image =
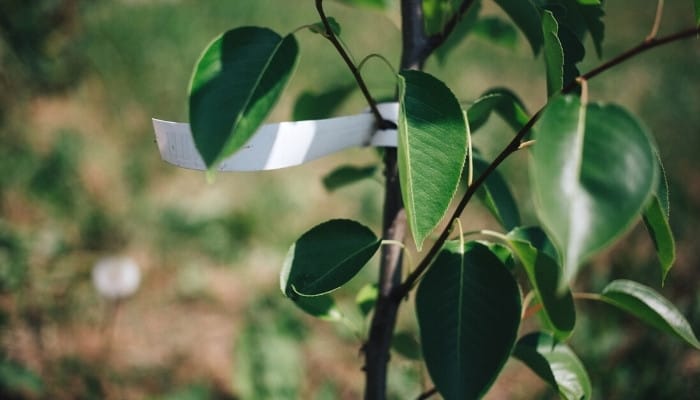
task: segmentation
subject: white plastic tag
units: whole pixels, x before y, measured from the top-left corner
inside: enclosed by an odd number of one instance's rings
[[[397,130],[376,130],[376,121],[371,113],[367,112],[362,114],[327,119],[279,123],[263,125],[239,151],[219,164],[218,171],[250,171],[269,170],[294,166],[353,147],[371,146],[380,147],[397,147]],[[160,153],[163,160],[179,167],[198,170],[207,169],[195,146],[189,124],[153,119],[153,124]],[[396,122],[398,118],[398,103],[384,103],[378,105],[379,111],[385,119]]]

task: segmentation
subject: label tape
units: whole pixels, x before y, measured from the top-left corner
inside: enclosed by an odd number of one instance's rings
[[[242,148],[233,155],[221,162],[218,171],[254,171],[278,169],[302,164],[349,148],[369,146],[382,147],[397,147],[397,133],[396,129],[386,130],[377,130],[374,116],[368,112],[361,114],[327,119],[267,124],[263,125]],[[159,151],[163,160],[179,167],[197,170],[207,170],[205,165],[195,146],[189,124],[152,119]],[[381,114],[386,120],[396,122],[398,118],[398,103],[384,103],[377,105]]]

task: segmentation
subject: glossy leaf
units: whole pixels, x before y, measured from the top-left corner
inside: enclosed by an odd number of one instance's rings
[[[611,243],[623,233],[639,215],[656,184],[657,175],[655,152],[648,133],[636,119],[623,109],[615,105],[583,104],[575,96],[561,96],[551,100],[535,128],[535,137],[537,144],[533,149],[532,167],[530,171],[533,184],[536,211],[545,228],[559,250],[563,260],[564,274],[559,286],[561,290],[576,274],[580,265],[591,256]]]
[[[669,215],[668,185],[664,169],[657,154],[658,163],[660,174],[659,183],[655,192],[643,212],[643,220],[652,240],[659,260],[661,265],[661,280],[662,286],[675,260],[675,241],[669,223]]]
[[[558,342],[552,337],[544,333],[531,333],[519,339],[512,355],[521,361],[558,392],[563,399],[572,400],[591,399],[592,389],[590,379],[582,363],[568,346]]]
[[[418,71],[402,71],[399,78],[398,164],[402,195],[410,228],[419,251],[425,239],[435,228],[444,216],[458,187],[467,152],[466,139],[467,128],[465,118],[458,101],[446,85],[431,75]]]
[[[367,316],[374,307],[379,293],[377,284],[367,284],[361,288],[358,292],[356,296],[355,301],[359,309],[363,316]]]
[[[332,191],[359,181],[373,177],[377,170],[377,165],[370,165],[361,167],[349,165],[344,165],[335,169],[325,176],[322,181],[324,186],[328,191]]]
[[[527,39],[535,55],[537,55],[543,44],[543,38],[541,26],[541,18],[539,10],[531,0],[494,0],[520,29]]]
[[[318,119],[322,119],[332,117],[335,112],[356,88],[356,85],[347,85],[343,86],[338,86],[321,93],[317,93],[305,91],[299,95],[296,100],[293,109],[292,116],[295,121]]]
[[[563,76],[564,54],[558,35],[559,26],[551,11],[545,11],[542,15],[542,25],[544,49],[544,57],[546,70],[547,92],[548,96],[550,97],[560,92],[563,86]]]
[[[502,88],[495,88],[487,91],[470,106],[467,112],[468,119],[471,132],[473,133],[487,122],[491,114],[495,112],[517,133],[528,121],[530,117],[523,103],[512,91]]]
[[[700,349],[700,344],[687,320],[675,306],[660,294],[645,285],[629,280],[615,280],[605,287],[601,295],[602,300],[631,314],[648,324],[662,331],[676,336],[697,349]]]
[[[280,276],[280,286],[283,293],[294,300],[299,296],[314,296],[330,292],[338,288],[353,278],[375,253],[379,247],[381,242],[370,229],[352,220],[336,219],[320,224],[303,234],[290,248],[286,257]]]
[[[483,395],[493,382],[509,356],[514,345],[520,321],[521,303],[520,292],[514,278],[498,258],[484,245],[471,241],[462,249],[458,243],[448,243],[441,251],[419,285],[416,295],[416,311],[419,325],[423,356],[429,373],[439,392],[447,399],[472,399]]]
[[[324,295],[310,297],[302,296],[298,296],[294,298],[294,303],[301,309],[308,314],[322,320],[331,321],[340,321],[344,318],[337,306],[332,296],[328,294],[322,294]]]
[[[517,204],[502,174],[498,170],[494,170],[488,177],[478,190],[476,194],[485,206],[497,220],[501,226],[507,230],[511,230],[520,224],[520,216]],[[476,155],[473,159],[474,176],[479,176],[488,168],[489,163]]]
[[[507,237],[509,244],[520,260],[525,270],[538,302],[542,305],[542,315],[547,325],[553,329],[554,336],[560,340],[566,339],[573,331],[576,319],[576,313],[572,294],[568,287],[563,293],[559,293],[558,287],[562,273],[561,267],[555,262],[558,258],[555,249],[543,231],[537,227],[530,227],[526,228],[518,228],[508,233]]]
[[[226,32],[209,44],[197,63],[191,79],[189,93],[189,115],[194,141],[198,151],[209,169],[214,168],[218,162],[234,153],[246,143],[262,123],[275,104],[294,70],[298,56],[298,44],[292,35],[282,37],[269,29],[256,27],[241,27]]]

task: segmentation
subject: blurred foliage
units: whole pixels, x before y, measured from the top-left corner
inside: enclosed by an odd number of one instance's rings
[[[125,398],[179,399],[276,398],[355,398],[361,385],[359,343],[345,331],[315,327],[277,293],[276,282],[280,261],[296,234],[331,215],[354,216],[371,225],[381,213],[376,182],[361,183],[328,195],[319,179],[343,163],[337,159],[315,162],[309,166],[258,175],[236,174],[221,176],[216,186],[205,186],[203,177],[165,165],[158,159],[148,118],[186,119],[186,88],[191,69],[202,48],[217,33],[236,25],[267,25],[283,33],[318,20],[311,7],[277,0],[231,1],[4,0],[0,2],[0,347],[0,398],[99,399],[122,392]],[[671,184],[671,220],[679,247],[679,260],[662,291],[680,307],[694,328],[700,327],[700,298],[696,290],[699,275],[700,179],[695,153],[699,142],[700,64],[696,45],[682,43],[639,58],[591,84],[591,94],[603,100],[616,100],[638,111],[656,134]],[[664,336],[606,306],[583,304],[572,344],[589,369],[598,399],[658,398],[690,399],[699,391],[700,358],[679,341]],[[108,360],[96,350],[110,315],[90,285],[90,266],[99,255],[126,250],[135,252],[145,264],[145,286],[122,315],[126,346],[115,351],[129,355],[133,345],[146,355],[192,328],[203,338],[207,328],[193,322],[199,313],[220,312],[232,333],[224,339],[234,347],[224,379],[186,357],[204,357],[202,338],[144,361]],[[500,86],[508,76],[531,110],[541,104],[540,82],[542,60],[534,60],[522,36],[513,47],[512,33],[484,6],[491,22],[478,26],[477,33],[498,33],[508,48],[470,39],[456,44],[448,63],[428,62],[429,70],[448,82],[464,100],[474,99],[489,86]],[[349,94],[344,86],[350,78],[336,54],[318,35],[299,33],[302,58],[287,100],[274,118],[288,118],[297,98],[299,116],[310,116],[309,99],[343,98],[342,104],[329,104],[322,114],[356,112],[366,107],[357,91]],[[382,52],[393,62],[398,58],[395,1],[328,2],[328,9],[343,27],[343,38],[358,59],[370,52]],[[596,263],[582,279],[582,290],[598,291],[611,279],[634,277],[658,289],[656,265],[646,235],[633,232],[627,242]],[[627,18],[652,20],[655,1],[632,9],[622,2],[609,2],[606,56],[611,56],[647,35],[648,27],[625,23]],[[392,399],[414,398],[421,390],[423,375],[416,363],[397,356],[388,382]],[[505,123],[490,122],[475,136],[486,157],[512,135]],[[382,63],[369,62],[363,70],[374,93],[393,93],[391,77]],[[681,24],[686,9],[667,1],[664,25]],[[339,372],[316,359],[330,348],[344,368]],[[522,178],[523,169],[515,162],[504,165],[503,173]],[[347,3],[387,5],[388,18],[376,7],[348,8]],[[189,326],[171,328],[172,315],[183,315]],[[351,160],[361,166],[377,160],[372,151],[365,159]],[[516,197],[529,195],[521,186],[515,187]],[[73,339],[81,345],[63,345],[61,338]],[[81,342],[86,329],[97,337]],[[138,336],[148,333],[158,337],[150,342]],[[343,90],[323,96],[333,86]]]

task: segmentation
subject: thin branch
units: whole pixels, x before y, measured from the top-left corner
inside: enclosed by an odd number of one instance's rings
[[[445,42],[452,33],[458,24],[471,7],[477,1],[473,0],[463,0],[457,10],[444,25],[442,31],[433,35],[429,39],[429,48],[425,50],[429,53],[436,49]]]
[[[588,80],[613,67],[647,50],[672,42],[693,37],[700,34],[700,27],[692,27],[664,37],[647,40],[597,67],[581,76],[581,78]],[[562,90],[563,93],[568,93],[576,87],[577,83],[574,81]]]
[[[567,93],[574,89],[580,81],[586,81],[615,66],[645,51],[661,45],[692,37],[700,33],[700,27],[694,27],[667,36],[642,43],[582,75],[562,90],[561,93]],[[543,106],[538,112],[533,115],[483,173],[469,186],[453,213],[450,220],[458,219],[476,191],[496,168],[509,156],[520,148],[522,140],[530,131],[540,116],[544,108]],[[450,235],[452,224],[448,224],[420,263],[406,279],[400,287],[395,291],[394,296],[399,299],[404,297],[408,294],[420,277],[427,269],[439,252]]]
[[[433,388],[421,394],[416,400],[426,400],[438,393],[438,391],[436,387],[433,387]]]
[[[394,124],[387,121],[383,118],[377,107],[377,103],[371,95],[368,88],[359,71],[345,49],[340,42],[333,31],[323,8],[323,0],[315,0],[316,8],[326,31],[324,36],[331,42],[347,65],[356,81],[369,106],[370,110],[376,119],[379,129],[386,129],[394,126]]]

